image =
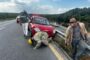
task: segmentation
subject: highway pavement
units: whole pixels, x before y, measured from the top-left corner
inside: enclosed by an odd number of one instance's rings
[[[13,21],[4,22],[0,22],[0,60],[57,60],[55,56],[50,49],[51,48],[46,47],[35,50],[34,51],[33,47],[28,44],[27,41],[23,36],[22,27],[18,24],[17,24],[15,20],[11,20]]]

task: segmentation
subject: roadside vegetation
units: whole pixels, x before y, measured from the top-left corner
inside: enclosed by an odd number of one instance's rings
[[[77,19],[78,20],[84,22],[89,22],[90,24],[90,8],[77,8],[73,9],[61,14],[57,14],[47,15],[42,15],[52,21],[55,21],[59,23],[64,22],[68,23],[69,19],[72,17],[76,17]]]
[[[15,13],[0,13],[0,21],[11,20],[11,19],[15,19],[15,17],[19,14]]]

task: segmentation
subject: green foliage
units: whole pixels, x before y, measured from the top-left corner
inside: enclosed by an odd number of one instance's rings
[[[58,20],[59,14],[45,14],[41,16],[45,17],[50,21],[54,22]]]
[[[19,14],[15,13],[0,13],[0,20],[7,20],[5,19],[17,18],[15,17]]]
[[[75,17],[77,20],[90,23],[90,8],[77,8],[70,10],[62,14],[58,14],[46,15],[41,15],[47,18],[51,21],[55,21],[59,23],[66,22],[64,23],[68,23],[70,18],[73,17]]]
[[[74,9],[73,9],[65,13],[58,15],[60,16],[59,19],[64,19],[63,20],[63,22],[68,22],[71,17],[75,17],[77,20],[85,22],[89,22],[90,24],[90,8],[76,8]],[[61,20],[59,20],[59,21],[60,21]]]

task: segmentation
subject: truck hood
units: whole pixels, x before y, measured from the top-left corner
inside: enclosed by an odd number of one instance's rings
[[[32,24],[30,24],[32,28],[38,28],[42,31],[43,31],[52,30],[50,31],[54,30],[54,27],[49,25],[45,25],[35,24],[30,23]]]

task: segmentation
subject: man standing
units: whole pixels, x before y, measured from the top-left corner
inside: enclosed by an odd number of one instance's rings
[[[75,18],[71,18],[70,20],[70,24],[66,31],[66,38],[65,42],[68,46],[69,45],[71,44],[74,51],[73,52],[72,56],[73,60],[78,60],[81,54],[84,53],[85,49],[81,47],[79,43],[80,43],[81,40],[86,40],[87,33],[84,23],[78,22],[77,21]]]
[[[20,17],[20,21],[22,25],[23,31],[25,37],[28,37],[28,26],[29,20],[28,15],[26,11],[22,12],[21,11]]]

